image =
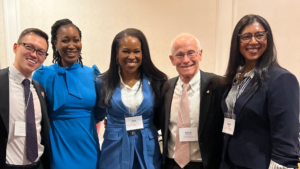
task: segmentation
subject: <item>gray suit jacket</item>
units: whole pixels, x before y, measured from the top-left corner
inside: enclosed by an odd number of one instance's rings
[[[0,103],[0,168],[5,168],[6,160],[6,150],[8,138],[9,126],[9,74],[8,76],[9,70],[10,69],[6,68],[0,70],[0,96],[1,100]],[[44,145],[44,152],[40,159],[43,165],[44,169],[46,169],[50,168],[50,148],[49,133],[50,125],[48,117],[47,110],[46,99],[42,97],[41,92],[45,92],[43,87],[36,81],[32,80],[34,86],[37,92],[38,97],[40,101],[42,113],[41,128],[41,138],[42,136],[41,144]]]
[[[224,91],[224,87],[221,85],[222,77],[216,75],[211,73],[200,71],[201,75],[201,92],[199,120],[198,134],[198,138],[200,150],[203,162],[204,169],[218,169],[221,161],[221,157],[223,140],[222,130],[224,117],[222,111],[221,106],[221,102]],[[167,81],[164,85],[162,92],[163,97],[161,104],[158,109],[158,114],[160,123],[160,127],[162,131],[163,141],[163,169],[165,166],[165,159],[168,153],[168,140],[170,136],[169,126],[170,118],[170,112],[173,96],[174,91],[177,81],[179,77],[175,77]]]

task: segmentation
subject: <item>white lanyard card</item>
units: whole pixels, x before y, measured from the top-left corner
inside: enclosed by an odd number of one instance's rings
[[[223,131],[221,132],[231,135],[233,135],[235,127],[235,119],[226,118],[225,117],[223,127]]]

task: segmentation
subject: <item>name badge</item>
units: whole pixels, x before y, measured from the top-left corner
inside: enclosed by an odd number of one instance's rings
[[[179,141],[181,142],[185,142],[198,141],[198,135],[197,128],[179,128]]]
[[[143,123],[142,116],[134,116],[136,117],[131,117],[125,118],[126,130],[128,131],[133,130],[142,129],[144,128]]]
[[[26,123],[24,122],[17,121],[15,122],[14,135],[17,136],[26,136]]]
[[[235,126],[235,120],[233,119],[226,118],[225,117],[223,127],[223,131],[221,132],[231,135],[233,135]]]

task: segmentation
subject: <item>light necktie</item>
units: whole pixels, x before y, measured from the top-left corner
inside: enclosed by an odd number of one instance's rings
[[[181,98],[180,105],[180,109],[178,113],[177,122],[176,142],[175,143],[175,157],[174,159],[181,168],[182,168],[188,164],[190,160],[190,155],[189,142],[180,142],[179,139],[179,128],[185,128],[190,127],[190,122],[189,111],[190,113],[189,106],[189,100],[187,92],[190,85],[188,84],[183,84],[183,88]]]
[[[30,90],[30,81],[27,79],[26,79],[22,82],[24,86],[25,97],[25,101],[26,121],[26,155],[28,160],[32,163],[34,163],[34,162],[38,156],[37,139],[36,127],[35,120],[35,115],[33,102],[33,98],[32,94]]]

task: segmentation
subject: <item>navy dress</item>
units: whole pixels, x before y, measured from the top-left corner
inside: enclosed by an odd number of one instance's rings
[[[74,64],[74,65],[64,68],[56,64],[39,68],[33,75],[33,79],[37,80],[45,89],[47,98],[48,110],[50,121],[50,138],[52,154],[51,155],[51,168],[54,169],[68,168],[77,169],[98,169],[99,165],[98,161],[100,156],[100,150],[93,110],[96,103],[95,78],[100,73],[96,66],[92,68],[85,66],[81,67],[79,63]]]
[[[110,101],[111,107],[106,109],[107,117],[107,126],[104,135],[104,140],[100,160],[100,169],[159,169],[161,165],[161,154],[158,139],[158,133],[156,128],[153,123],[154,109],[154,98],[155,96],[147,77],[143,74],[142,84],[143,100],[137,111],[134,115],[131,114],[126,106],[122,103],[120,85],[119,83]],[[126,131],[125,121],[125,117],[132,117],[135,116],[142,116],[144,127],[144,129],[138,130]],[[98,77],[96,81],[97,88],[101,88],[101,81]],[[102,116],[103,112],[95,112]]]

